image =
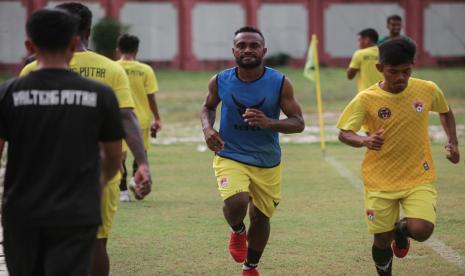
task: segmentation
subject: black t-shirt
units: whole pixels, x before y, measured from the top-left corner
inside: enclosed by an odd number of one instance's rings
[[[116,98],[111,88],[91,80],[85,79],[70,71],[62,69],[43,69],[31,73],[27,76],[10,81],[0,86],[0,137],[8,142],[8,159],[6,171],[2,214],[4,222],[10,221],[38,226],[81,225],[96,225],[101,223],[100,210],[100,189],[99,185],[100,167],[99,142],[116,141],[124,137],[120,114]]]

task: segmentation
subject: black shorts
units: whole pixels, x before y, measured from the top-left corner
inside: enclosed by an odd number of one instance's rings
[[[18,275],[25,276],[32,275],[36,276],[45,275],[49,276],[76,275],[90,275],[91,257],[96,238],[97,226],[35,227],[29,227],[22,224],[8,223],[3,222],[4,247],[5,259],[10,276],[14,276]]]

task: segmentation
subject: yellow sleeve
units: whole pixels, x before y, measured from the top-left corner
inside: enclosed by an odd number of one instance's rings
[[[360,69],[361,67],[361,55],[359,50],[355,51],[352,57],[351,61],[349,65],[349,68]]]
[[[24,67],[21,71],[19,75],[21,77],[27,75],[31,72],[37,69],[37,63],[38,62],[34,61],[30,63]]]
[[[446,113],[449,111],[449,107],[447,102],[441,89],[433,82],[431,82],[433,86],[433,91],[432,100],[431,111],[434,111],[440,113]]]
[[[365,111],[361,104],[358,96],[356,96],[346,107],[340,117],[337,123],[337,128],[344,130],[351,130],[357,133],[361,128],[365,118]]]
[[[123,68],[119,65],[118,65],[114,67],[117,71],[113,80],[112,87],[114,91],[117,98],[118,102],[120,108],[134,108],[135,106],[134,101],[131,95],[131,93],[129,81],[126,73]]]
[[[147,94],[152,94],[158,91],[159,90],[157,80],[156,75],[152,68],[148,66],[146,68],[146,73],[145,75],[146,77],[145,81],[144,86],[146,93]]]

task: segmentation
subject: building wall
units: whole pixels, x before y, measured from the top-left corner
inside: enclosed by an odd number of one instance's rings
[[[428,54],[432,56],[444,57],[451,56],[464,56],[465,50],[465,3],[440,3],[436,4],[431,4],[425,9],[424,14],[425,37],[424,38],[425,49]]]
[[[294,58],[301,58],[305,55],[308,48],[309,38],[307,35],[301,35],[309,33],[308,25],[309,21],[308,13],[304,4],[300,3],[288,4],[279,4],[263,3],[258,10],[258,26],[263,33],[266,39],[266,45],[268,49],[268,54],[272,55],[280,53],[285,53]]]
[[[24,43],[26,36],[25,27],[26,15],[26,9],[17,1],[1,1],[0,4],[0,62],[10,64],[18,63],[26,54]]]
[[[246,24],[246,17],[244,9],[237,3],[220,3],[216,4],[206,3],[198,3],[193,7],[192,26],[192,36],[193,52],[197,59],[202,60],[227,60],[231,59],[232,34],[240,27]]]
[[[377,30],[380,36],[388,35],[386,24],[386,18],[393,14],[397,14],[405,18],[405,14],[404,10],[399,4],[393,3],[362,3],[358,4],[352,3],[338,3],[328,7],[325,11],[324,16],[324,25],[326,50],[332,57],[341,58],[350,57],[357,48],[357,33],[363,29],[370,28]]]
[[[129,32],[139,37],[141,41],[138,57],[143,60],[168,61],[175,59],[179,52],[178,43],[178,36],[176,35],[178,28],[178,13],[176,7],[171,3],[156,3],[128,2],[122,7],[120,20],[129,28]]]
[[[331,0],[125,0],[84,0],[94,14],[94,24],[105,15],[118,18],[129,27],[129,31],[141,37],[140,58],[145,61],[178,69],[198,69],[215,67],[233,63],[231,51],[233,34],[236,29],[246,24],[258,26],[264,33],[269,55],[284,53],[291,56],[291,64],[302,66],[305,58],[310,36],[314,33],[318,35],[319,43],[320,62],[324,64],[346,66],[357,45],[356,40],[357,32],[364,28],[373,27],[382,35],[387,34],[386,25],[386,16],[396,13],[404,17],[404,34],[416,40],[418,48],[417,64],[421,66],[437,64],[444,61],[465,63],[465,0]],[[43,6],[53,6],[62,1],[32,0],[10,1],[0,0],[0,69],[17,68],[26,54],[23,45],[25,34],[23,26],[26,19],[26,15]]]

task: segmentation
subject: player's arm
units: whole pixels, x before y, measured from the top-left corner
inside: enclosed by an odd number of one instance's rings
[[[122,155],[122,150],[121,152],[122,144],[121,139],[116,141],[106,142],[100,142],[101,156],[101,182],[102,188],[110,179],[114,177],[119,170],[121,165]]]
[[[366,147],[371,150],[375,150],[379,151],[384,143],[383,132],[385,130],[379,130],[367,136],[362,135],[358,135],[358,134],[351,130],[345,130],[341,129],[339,133],[339,137],[338,137],[341,142],[350,146],[359,148],[360,147]]]
[[[441,123],[444,130],[448,138],[448,142],[445,147],[447,154],[447,159],[451,161],[454,165],[460,161],[460,156],[458,146],[458,141],[456,133],[456,127],[455,118],[453,112],[449,106],[449,111],[445,113],[439,113]]]
[[[347,74],[347,78],[350,80],[352,80],[356,75],[359,70],[360,69],[357,69],[349,67],[346,72]]]
[[[285,77],[281,93],[280,102],[280,108],[287,117],[287,118],[279,120],[269,118],[261,111],[257,109],[247,108],[243,116],[244,117],[244,121],[250,125],[274,130],[283,133],[299,133],[303,131],[305,127],[305,125],[301,109],[294,96],[293,87],[289,80]]]
[[[351,80],[355,77],[360,68],[361,64],[359,51],[356,51],[353,55],[352,57],[349,65],[346,72],[347,76],[348,79]]]
[[[220,99],[218,93],[218,89],[216,81],[217,77],[216,75],[210,79],[208,87],[208,93],[204,102],[201,108],[200,114],[200,118],[204,135],[205,140],[209,149],[215,152],[220,151],[224,146],[224,142],[217,131],[213,127],[215,122],[216,116],[216,109],[220,102]]]
[[[151,135],[154,139],[156,136],[158,131],[160,131],[162,127],[161,120],[159,113],[158,107],[155,95],[155,93],[152,93],[147,95],[150,108],[155,120],[152,125],[150,131],[151,129]]]
[[[138,185],[136,187],[136,191],[142,198],[149,194],[151,190],[151,184],[152,182],[150,173],[148,160],[144,149],[143,142],[140,125],[134,112],[132,108],[120,108],[123,126],[126,136],[126,142],[133,155],[135,160],[138,165],[138,169],[135,176],[135,181]]]

